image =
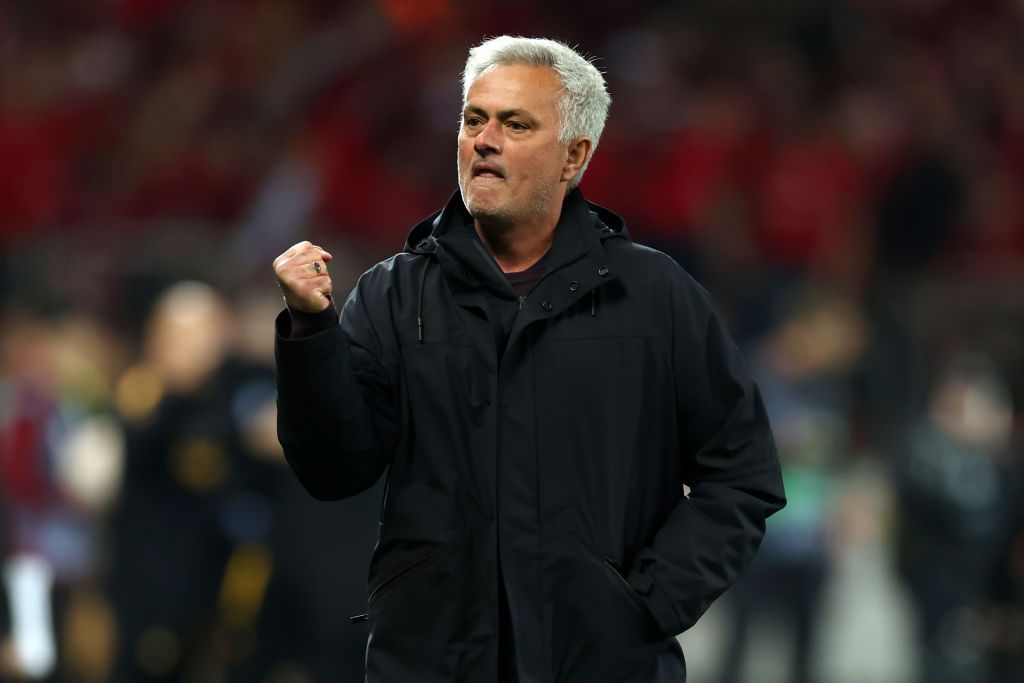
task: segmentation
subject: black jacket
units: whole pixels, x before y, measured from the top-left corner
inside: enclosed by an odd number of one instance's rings
[[[325,500],[348,496],[367,489],[388,469],[379,538],[370,567],[368,682],[496,682],[499,579],[505,578],[521,682],[683,681],[686,669],[676,640],[736,578],[760,544],[767,516],[785,505],[778,460],[760,397],[705,291],[666,255],[631,242],[622,219],[573,192],[566,198],[543,280],[520,299],[476,236],[459,195],[412,231],[406,250],[363,274],[343,309],[340,324],[311,337],[287,339],[287,315],[278,320],[279,436],[289,462],[312,495]]]

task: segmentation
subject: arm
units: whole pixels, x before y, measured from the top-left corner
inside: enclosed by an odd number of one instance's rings
[[[275,351],[278,397],[278,435],[287,460],[306,489],[317,499],[335,499],[354,495],[372,486],[386,468],[400,435],[400,420],[391,379],[385,367],[384,357],[391,350],[376,333],[370,311],[384,308],[367,304],[376,292],[371,271],[362,277],[343,308],[340,323],[306,336],[292,338],[292,317],[287,310],[278,315]],[[295,305],[286,286],[289,277],[286,272],[281,282],[290,306],[308,313],[313,306]]]
[[[733,583],[752,558],[764,535],[766,518],[785,505],[779,462],[769,424],[758,390],[749,377],[736,346],[722,326],[705,291],[684,274],[672,287],[673,362],[680,443],[684,459],[684,480],[691,490],[689,497],[681,497],[647,547],[638,552],[628,579],[644,597],[648,608],[665,633],[679,634],[693,625],[713,601]]]

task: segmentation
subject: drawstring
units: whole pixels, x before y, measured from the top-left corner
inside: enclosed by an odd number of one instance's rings
[[[591,293],[591,316],[596,318],[596,289],[592,289],[590,293]]]
[[[431,260],[429,256],[426,256],[424,265],[421,276],[418,296],[417,311],[417,323],[418,339],[419,343],[423,344],[423,295],[427,273]]]

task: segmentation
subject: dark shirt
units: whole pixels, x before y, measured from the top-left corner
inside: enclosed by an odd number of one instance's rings
[[[526,296],[533,287],[543,278],[547,271],[547,253],[533,265],[525,271],[510,273],[505,273],[506,277],[519,296]]]

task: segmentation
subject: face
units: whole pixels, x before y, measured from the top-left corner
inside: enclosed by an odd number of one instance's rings
[[[558,142],[560,80],[556,72],[548,67],[511,65],[495,67],[485,72],[473,82],[468,91],[459,135],[458,166],[460,191],[469,212],[477,221],[514,226],[538,217],[559,214],[567,183],[579,168],[571,158],[571,146]]]

